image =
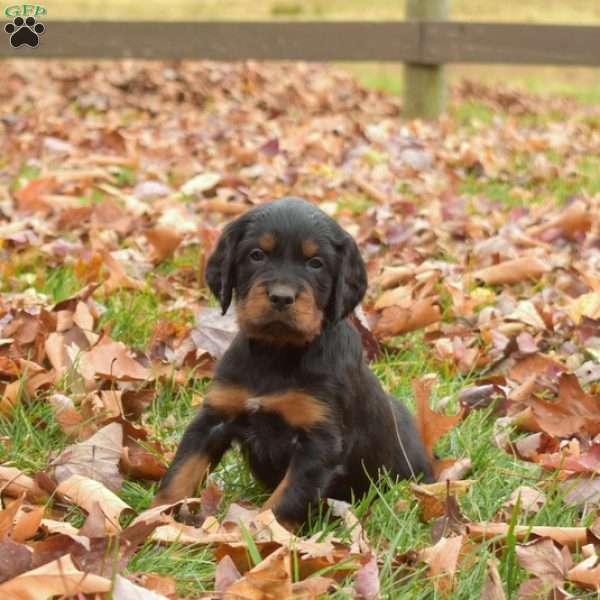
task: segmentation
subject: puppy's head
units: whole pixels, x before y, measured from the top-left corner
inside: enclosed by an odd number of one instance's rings
[[[235,292],[237,317],[240,327],[249,337],[277,345],[305,345],[316,337],[327,322],[334,323],[348,315],[363,298],[367,286],[366,271],[355,242],[336,222],[315,206],[299,198],[284,198],[251,210],[229,224],[221,235],[215,251],[208,260],[206,275],[208,285],[219,301],[225,314]]]

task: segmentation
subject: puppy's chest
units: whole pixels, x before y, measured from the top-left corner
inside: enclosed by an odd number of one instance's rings
[[[330,419],[330,407],[324,402],[312,395],[301,390],[291,388],[263,393],[258,393],[244,386],[219,382],[214,382],[207,393],[205,401],[208,406],[232,419],[263,415],[277,415],[288,425],[295,429],[310,429]]]

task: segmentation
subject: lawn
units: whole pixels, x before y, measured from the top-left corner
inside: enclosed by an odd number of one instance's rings
[[[132,435],[141,460],[138,472],[123,467],[122,439],[96,476],[123,479],[111,489],[131,509],[121,516],[121,527],[149,507],[157,481],[208,386],[216,357],[196,319],[216,305],[203,282],[203,265],[224,223],[250,206],[290,192],[306,196],[336,218],[356,238],[368,264],[370,286],[363,308],[380,350],[371,365],[385,387],[415,410],[414,381],[435,376],[430,405],[441,415],[464,413],[459,423],[434,443],[438,459],[471,461],[462,493],[457,495],[461,523],[447,503],[429,520],[409,482],[379,482],[352,508],[377,558],[381,598],[478,598],[494,562],[506,597],[522,597],[552,567],[553,584],[581,598],[597,598],[598,579],[584,587],[570,568],[598,548],[555,542],[541,567],[537,548],[553,536],[517,538],[516,525],[589,528],[588,541],[597,542],[597,491],[585,502],[571,500],[565,482],[580,472],[586,492],[598,470],[597,448],[599,335],[598,212],[600,197],[599,88],[584,69],[557,81],[550,69],[532,81],[528,71],[500,70],[510,82],[523,78],[521,89],[480,76],[482,67],[469,68],[476,84],[458,82],[465,70],[456,69],[449,113],[435,123],[402,120],[399,67],[357,66],[342,69],[299,65],[218,65],[210,63],[53,63],[9,61],[0,75],[3,135],[0,150],[0,478],[6,488],[1,533],[41,561],[82,550],[68,537],[41,524],[42,515],[116,542],[106,515],[62,492],[61,464],[77,472],[83,467],[62,451],[117,423]],[[92,552],[90,571],[112,580],[120,572],[170,597],[196,597],[215,588],[216,549],[228,544],[155,543],[148,533],[118,568]],[[245,16],[240,2],[171,3],[168,15],[159,3],[132,4],[110,1],[45,3],[53,17],[147,18],[233,18]],[[390,3],[347,2],[256,2],[256,17],[390,18]],[[210,479],[224,494],[214,516],[220,522],[233,502],[259,505],[269,494],[253,481],[239,453],[232,452]],[[589,23],[600,14],[589,2],[516,2],[510,18]],[[335,536],[346,549],[356,530],[325,512],[311,517],[300,538]],[[445,539],[463,538],[454,567],[427,555],[446,519]],[[464,524],[508,523],[509,535],[480,541]],[[46,498],[15,493],[14,474],[10,467],[34,478]],[[354,574],[339,575],[327,598],[356,598]],[[109,368],[91,360],[99,338],[114,345]],[[244,529],[239,537],[253,565],[262,546]],[[14,525],[37,506],[44,506],[25,533]],[[455,2],[453,18],[472,18],[473,3]],[[487,406],[467,410],[466,390],[474,390]],[[498,20],[491,2],[478,5],[477,18]],[[11,564],[0,575],[10,583],[26,568]],[[214,317],[214,325],[223,346],[228,325]],[[506,504],[521,485],[531,489],[518,501]],[[339,566],[335,561],[315,573],[330,577]],[[532,488],[544,501],[526,504]],[[500,401],[490,403],[490,380]],[[420,322],[414,306],[427,306]]]

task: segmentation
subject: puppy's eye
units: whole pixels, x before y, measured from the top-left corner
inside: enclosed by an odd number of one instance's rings
[[[318,257],[313,257],[307,261],[307,264],[309,268],[316,270],[318,270],[322,268],[324,264],[322,259]]]
[[[249,254],[251,261],[259,263],[265,260],[266,256],[263,250],[262,250],[258,248],[254,248]]]

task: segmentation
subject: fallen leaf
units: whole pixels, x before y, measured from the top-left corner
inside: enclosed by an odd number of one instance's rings
[[[31,502],[45,502],[48,498],[48,494],[30,477],[18,469],[1,465],[0,468],[0,486],[2,493],[15,498],[24,493],[26,498]]]
[[[150,260],[154,262],[159,263],[163,261],[167,258],[176,250],[183,240],[183,236],[175,229],[163,226],[159,226],[145,231],[145,235],[152,248]]]
[[[433,379],[415,379],[412,383],[416,404],[416,414],[417,428],[427,451],[431,459],[433,459],[433,449],[437,441],[457,424],[462,419],[462,413],[452,416],[442,415],[433,411],[429,405],[430,394],[433,383]]]
[[[90,351],[82,353],[79,364],[79,370],[86,380],[92,380],[97,377],[113,380],[127,381],[150,380],[150,375],[147,369],[131,357],[129,350],[123,343],[114,341],[107,337],[103,337]]]
[[[568,571],[567,576],[568,580],[580,586],[594,589],[598,589],[600,586],[600,564],[598,564],[599,558],[597,555],[593,555],[576,565]]]
[[[45,600],[49,597],[58,596],[75,596],[79,594],[92,594],[109,592],[112,586],[110,579],[81,571],[74,565],[70,555],[66,555],[52,562],[30,571],[24,573],[0,585],[0,597],[7,598],[17,598],[21,600]]]
[[[380,592],[379,571],[375,555],[366,556],[366,561],[360,569],[356,573],[354,577],[354,590],[358,599],[363,600],[378,600]]]
[[[226,595],[254,598],[265,600],[272,598],[289,598],[292,593],[290,550],[286,547],[281,547],[245,574],[243,578],[232,584],[226,591]]]
[[[406,307],[394,306],[384,309],[379,320],[376,324],[373,331],[376,336],[387,337],[395,336],[415,330],[437,322],[441,319],[441,314],[436,297],[428,297],[417,300],[411,301],[410,306]]]
[[[518,563],[523,569],[546,582],[552,582],[555,586],[562,584],[565,578],[567,570],[565,565],[564,558],[551,539],[547,538],[541,538],[523,545],[517,545],[515,549]]]
[[[573,550],[590,542],[590,534],[587,528],[581,527],[517,526],[514,529],[514,535],[518,541],[523,541],[528,538],[549,538],[560,545],[565,546]],[[467,526],[467,534],[476,541],[493,539],[506,537],[509,531],[509,525],[505,523],[488,523],[469,523]]]
[[[215,590],[218,592],[223,593],[234,583],[239,580],[242,576],[236,567],[235,564],[229,555],[225,555],[218,563],[215,572]]]
[[[503,262],[496,265],[478,270],[472,273],[473,278],[492,285],[499,284],[514,284],[529,279],[537,279],[550,270],[548,264],[535,257],[529,256]]]
[[[168,600],[165,596],[154,591],[139,586],[122,576],[117,574],[114,580],[114,583],[112,591],[112,600]]]
[[[225,315],[221,315],[221,310],[216,308],[205,307],[199,313],[196,319],[196,324],[191,333],[191,337],[196,347],[207,351],[216,358],[220,358],[231,344],[239,330],[236,318],[232,311],[228,311]]]
[[[0,583],[11,579],[22,573],[31,570],[32,566],[32,554],[31,549],[23,544],[14,542],[9,539],[4,539],[0,541]]]
[[[542,508],[546,501],[545,495],[541,492],[533,488],[526,486],[520,486],[511,493],[510,499],[505,502],[503,506],[511,510],[519,503],[520,510],[526,513],[535,514]]]
[[[97,431],[93,436],[83,442],[67,447],[53,462],[55,478],[58,484],[62,483],[73,475],[80,475],[98,481],[109,489],[115,492],[120,490],[123,480],[118,468],[123,441],[123,428],[120,423],[114,422]]]
[[[506,596],[503,588],[502,583],[497,567],[497,561],[493,559],[487,559],[487,566],[485,578],[480,600],[506,600]]]
[[[426,548],[420,552],[420,559],[429,565],[429,573],[433,580],[434,587],[441,595],[446,596],[450,594],[454,588],[456,571],[458,564],[459,554],[461,550],[463,542],[463,536],[456,536],[458,537],[444,538],[440,539],[433,547]]]
[[[89,512],[93,509],[95,503],[98,503],[106,518],[105,525],[107,533],[113,533],[120,530],[119,519],[123,511],[132,509],[123,501],[99,482],[79,475],[72,475],[57,486],[56,490],[64,499],[77,505]]]

